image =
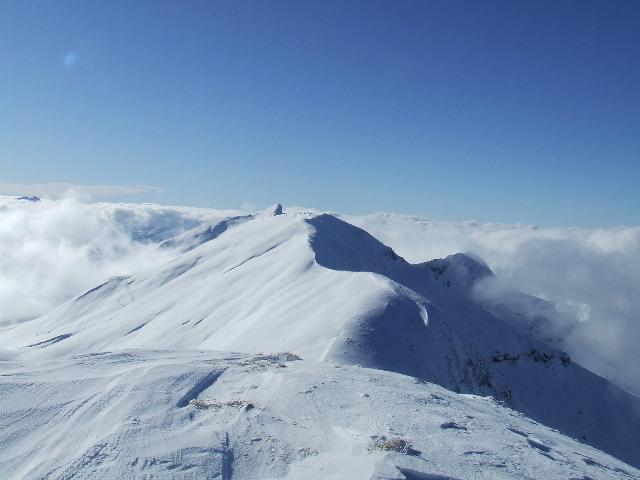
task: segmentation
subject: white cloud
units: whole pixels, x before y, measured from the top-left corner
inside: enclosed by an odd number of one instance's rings
[[[162,193],[161,188],[141,185],[86,185],[66,183],[21,184],[15,183],[0,183],[0,194],[5,195],[35,195],[39,197],[54,199],[59,199],[70,196],[75,196],[80,198],[86,200],[147,193]]]
[[[59,200],[23,201],[8,197],[0,197],[0,325],[19,321],[39,316],[86,289],[103,282],[111,276],[129,274],[171,259],[174,252],[156,248],[158,242],[192,228],[204,221],[211,221],[229,212],[214,212],[204,209],[150,205],[135,205],[104,203],[84,203],[72,197]]]

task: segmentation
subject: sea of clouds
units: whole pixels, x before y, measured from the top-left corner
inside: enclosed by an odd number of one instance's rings
[[[599,229],[553,228],[470,222],[445,222],[404,215],[376,214],[365,216],[342,216],[346,220],[362,227],[414,263],[459,252],[470,253],[486,262],[496,277],[477,286],[476,294],[494,302],[510,302],[512,291],[517,290],[552,301],[557,307],[549,314],[572,357],[592,370],[638,393],[640,387],[640,226]],[[172,259],[177,252],[156,247],[159,242],[206,222],[212,222],[239,212],[141,204],[89,203],[68,196],[57,200],[28,201],[10,197],[0,198],[0,327],[36,317],[113,276],[132,273]],[[522,312],[534,316],[538,312]]]
[[[563,344],[576,360],[592,370],[640,394],[640,226],[592,229],[576,228],[539,228],[528,225],[512,225],[471,222],[451,223],[395,214],[375,214],[364,216],[343,218],[365,229],[413,263],[446,256],[458,252],[468,253],[485,261],[495,274],[495,278],[478,284],[475,294],[495,302],[510,302],[514,289],[552,301],[557,306],[554,312],[544,311],[551,315],[557,332],[564,332]],[[540,312],[525,312],[533,317]],[[519,309],[528,307],[518,304]]]
[[[27,320],[43,314],[67,300],[113,276],[132,273],[171,259],[175,253],[170,250],[157,248],[158,242],[192,228],[204,221],[214,221],[228,213],[201,209],[139,204],[88,203],[71,196],[56,200],[29,201],[11,197],[0,197],[0,310],[0,326]]]

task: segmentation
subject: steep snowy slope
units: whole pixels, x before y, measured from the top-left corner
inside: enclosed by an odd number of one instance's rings
[[[308,221],[317,229],[311,241],[319,264],[335,270],[355,272],[369,270],[395,281],[399,292],[385,302],[384,306],[375,308],[346,325],[331,350],[331,357],[342,361],[404,373],[434,382],[456,391],[492,395],[531,417],[636,465],[640,464],[640,450],[633,441],[640,429],[640,398],[573,363],[567,355],[539,341],[514,327],[517,322],[505,322],[493,316],[469,297],[472,280],[491,274],[486,266],[465,255],[454,255],[445,259],[410,265],[367,233],[329,215],[318,215]],[[416,301],[415,292],[421,295]]]
[[[215,239],[190,250],[167,265],[133,276],[115,278],[91,290],[41,318],[3,331],[0,342],[3,347],[16,348],[39,344],[31,350],[44,354],[72,353],[120,348],[203,348],[252,352],[294,349],[309,358],[321,359],[327,347],[340,330],[340,325],[374,303],[383,301],[380,291],[392,291],[368,274],[346,275],[323,268],[316,263],[308,241],[314,230],[302,216],[269,216],[261,214],[244,223],[237,224]]]
[[[6,480],[29,478],[78,479],[150,478],[163,479],[310,479],[393,480],[614,479],[627,480],[640,477],[639,471],[599,451],[579,443],[496,403],[490,398],[456,394],[435,385],[393,373],[321,362],[289,361],[291,356],[258,356],[192,351],[122,351],[37,361],[25,360],[21,355],[0,359],[2,411],[0,418],[0,471]]]
[[[640,451],[634,443],[640,428],[640,400],[572,362],[563,354],[490,314],[468,296],[472,280],[490,274],[486,266],[464,255],[412,266],[366,232],[327,214],[283,214],[278,206],[257,216],[228,218],[216,224],[187,233],[171,241],[184,252],[168,265],[133,276],[114,278],[40,318],[0,332],[0,348],[19,349],[25,356],[54,358],[64,355],[130,349],[208,349],[243,352],[294,351],[309,360],[337,361],[408,374],[459,392],[491,395],[535,419],[635,465],[640,465]]]
[[[598,374],[636,393],[640,394],[640,355],[638,340],[640,336],[640,268],[640,226],[585,229],[572,227],[536,227],[531,225],[472,222],[448,222],[410,215],[380,213],[364,216],[340,216],[345,220],[366,230],[412,262],[449,255],[456,252],[473,252],[489,264],[496,274],[496,282],[486,282],[478,292],[491,304],[496,300],[515,309],[521,319],[530,323],[533,333],[560,345],[579,363]],[[554,302],[551,308],[539,302],[531,302],[517,294],[516,289]]]

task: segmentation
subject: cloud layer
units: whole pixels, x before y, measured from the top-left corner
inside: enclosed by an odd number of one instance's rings
[[[510,302],[515,289],[555,302],[557,309],[543,312],[552,317],[552,328],[564,337],[564,344],[576,360],[596,372],[640,394],[640,268],[640,227],[625,227],[602,229],[556,228],[538,228],[526,225],[510,225],[468,222],[458,223],[441,222],[403,215],[377,214],[366,216],[345,218],[367,230],[413,263],[458,252],[471,253],[485,261],[496,274],[496,279],[484,284],[478,293],[495,302]],[[539,306],[518,304],[519,308],[532,317],[540,313]]]
[[[0,196],[0,306],[0,325],[26,320],[40,315],[87,289],[113,276],[131,273],[170,259],[174,252],[156,248],[156,243],[196,226],[205,221],[212,221],[228,213],[191,208],[99,203],[83,203],[73,198],[33,202]]]
[[[129,195],[134,195],[151,192],[156,193],[161,193],[161,189],[155,187],[140,185],[87,185],[63,183],[26,184],[8,183],[0,183],[0,195],[33,195],[44,198],[55,199],[66,198],[72,196],[85,200],[89,200]]]

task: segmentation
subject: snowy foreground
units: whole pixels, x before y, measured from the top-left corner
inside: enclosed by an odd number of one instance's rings
[[[578,479],[639,478],[639,471],[597,450],[577,442],[487,398],[453,393],[436,385],[395,373],[323,362],[295,361],[292,355],[257,356],[196,351],[129,351],[80,355],[52,361],[28,362],[18,356],[3,362],[0,468],[7,478],[183,478],[259,479],[276,478],[368,479]]]
[[[299,210],[284,213],[279,205],[254,215],[229,213],[156,240],[156,247],[172,260],[101,283],[39,318],[0,328],[0,478],[191,478],[254,479],[269,478],[404,479],[551,478],[571,479],[640,478],[640,398],[584,368],[540,334],[539,319],[526,319],[510,306],[480,304],[471,292],[474,283],[493,274],[484,263],[463,254],[417,264],[410,263],[365,231],[331,215]],[[543,302],[522,294],[519,302]]]

